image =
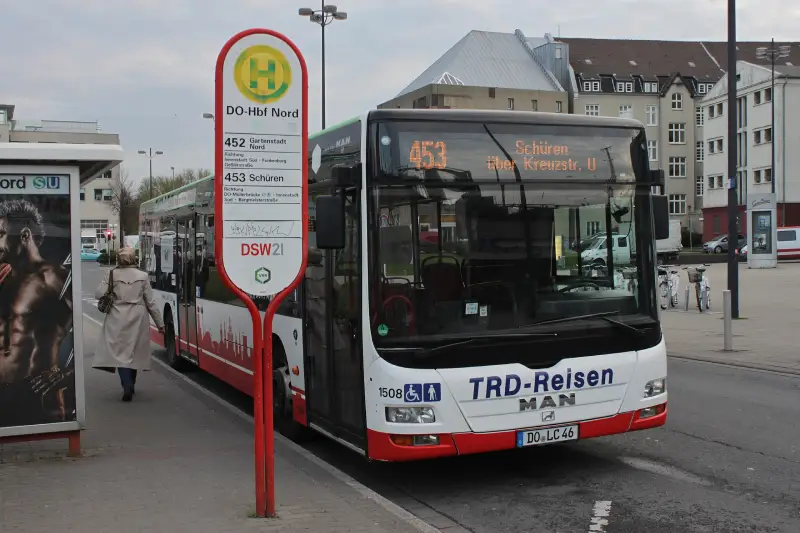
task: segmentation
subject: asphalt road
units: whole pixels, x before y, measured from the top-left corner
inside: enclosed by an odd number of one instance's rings
[[[776,532],[797,533],[800,529],[800,387],[799,377],[698,362],[670,359],[669,366],[670,403],[668,425],[660,429],[543,448],[407,464],[372,464],[345,448],[322,437],[303,446],[372,489],[392,499],[399,494],[452,519],[475,533],[515,532],[580,533],[592,531],[611,533],[705,533]],[[191,371],[191,379],[249,413],[252,401],[209,375]],[[84,312],[100,319],[91,297],[102,271],[96,265],[84,264]],[[599,529],[590,529],[593,515],[609,523],[596,522]]]

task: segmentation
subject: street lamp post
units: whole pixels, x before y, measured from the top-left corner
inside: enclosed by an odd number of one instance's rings
[[[727,49],[727,78],[728,100],[727,104],[728,126],[727,138],[728,160],[727,164],[728,176],[728,195],[727,199],[728,237],[730,242],[738,233],[738,217],[739,213],[737,197],[737,115],[736,111],[737,85],[736,7],[736,0],[727,0],[727,32],[728,36]],[[731,296],[731,316],[734,320],[739,318],[739,290],[738,263],[736,255],[736,246],[729,245],[727,260],[727,283]]]
[[[782,45],[776,48],[774,38],[771,41],[771,48],[761,47],[757,48],[756,55],[757,59],[762,60],[770,59],[771,65],[771,132],[772,137],[771,144],[771,192],[775,195],[776,189],[776,152],[775,111],[775,63],[776,59],[788,57],[790,54],[790,46],[786,45]]]
[[[152,148],[149,148],[147,151],[143,150],[138,151],[139,154],[147,156],[149,160],[149,194],[152,199],[153,197],[153,173],[152,164],[153,158],[159,155],[163,155],[163,151],[158,150],[154,152]]]
[[[322,129],[324,129],[326,124],[326,104],[325,99],[326,88],[325,45],[325,27],[331,24],[334,20],[338,20],[342,21],[347,19],[347,13],[339,11],[336,5],[325,5],[323,0],[322,5],[320,10],[314,10],[310,8],[301,8],[297,11],[300,16],[307,17],[312,22],[320,25],[322,30],[322,98],[321,102],[322,106]]]
[[[173,166],[171,166],[172,176],[173,182],[175,178],[175,167]]]

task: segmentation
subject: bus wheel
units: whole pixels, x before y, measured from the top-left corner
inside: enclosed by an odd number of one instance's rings
[[[302,442],[308,440],[310,435],[310,430],[295,420],[293,414],[288,366],[286,366],[285,357],[279,347],[275,345],[273,357],[275,364],[280,366],[273,369],[273,419],[275,429],[288,438],[296,442]]]
[[[169,366],[175,370],[180,371],[184,370],[186,367],[186,361],[178,354],[174,329],[171,320],[168,319],[165,324],[165,341],[166,359]]]

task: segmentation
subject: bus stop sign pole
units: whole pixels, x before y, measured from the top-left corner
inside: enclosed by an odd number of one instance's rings
[[[304,58],[294,43],[279,33],[266,29],[250,29],[233,36],[222,48],[216,63],[215,96],[215,152],[214,199],[218,222],[215,226],[215,255],[220,278],[247,306],[253,321],[253,349],[250,363],[253,371],[256,513],[260,517],[275,517],[274,478],[274,445],[272,371],[272,319],[281,301],[297,287],[305,270],[307,258],[307,136],[307,68]],[[269,303],[262,321],[260,302]]]

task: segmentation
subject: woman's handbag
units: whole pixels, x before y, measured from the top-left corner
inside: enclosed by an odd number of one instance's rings
[[[107,289],[104,295],[98,300],[97,307],[100,312],[104,313],[108,313],[111,309],[113,305],[115,297],[113,290],[113,273],[115,269],[112,269],[109,274],[109,279]]]

